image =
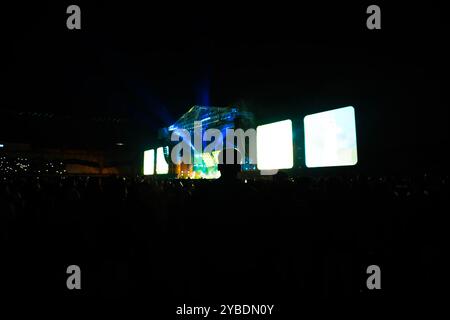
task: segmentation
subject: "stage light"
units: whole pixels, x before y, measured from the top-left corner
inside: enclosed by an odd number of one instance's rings
[[[154,149],[149,149],[151,150],[144,151],[144,158],[143,171],[144,175],[153,175],[154,173]]]
[[[355,123],[355,109],[351,106],[341,108],[305,116],[304,121],[305,152],[306,166],[311,168],[316,167],[347,166],[355,165],[357,162],[356,124]]]
[[[116,145],[118,146],[122,146],[125,144],[121,142],[117,142]]]
[[[158,149],[157,147],[156,160],[156,173],[159,174],[167,174],[169,170],[169,168],[168,164],[165,159],[165,153],[167,156],[168,152],[168,147],[159,147]]]
[[[259,126],[257,128],[257,166],[259,170],[289,169],[293,167],[293,151],[292,128],[292,124],[291,119]]]

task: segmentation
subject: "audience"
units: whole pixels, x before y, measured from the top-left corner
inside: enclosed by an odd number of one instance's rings
[[[1,273],[6,280],[0,289],[11,295],[26,296],[36,294],[53,296],[76,295],[112,298],[151,296],[164,300],[236,301],[243,298],[247,304],[257,299],[297,299],[301,297],[322,297],[365,296],[366,267],[372,264],[380,265],[383,275],[383,295],[391,295],[438,289],[443,270],[444,216],[448,210],[448,177],[424,175],[415,177],[369,176],[291,177],[283,173],[270,180],[239,180],[233,170],[232,176],[216,180],[175,180],[145,177],[28,176],[0,176],[0,234],[2,253]],[[82,269],[82,291],[75,292],[66,289],[66,268],[74,263]]]

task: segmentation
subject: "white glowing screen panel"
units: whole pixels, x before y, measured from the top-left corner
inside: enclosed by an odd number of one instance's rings
[[[309,115],[304,118],[304,129],[306,166],[311,168],[316,167],[348,166],[357,164],[357,147],[355,117],[355,112],[354,107],[350,106],[323,112]]]
[[[257,128],[257,166],[259,170],[289,169],[293,167],[293,149],[292,128],[292,124],[291,120],[286,120],[282,121],[259,126]]]
[[[144,175],[153,175],[154,173],[154,149],[152,149],[144,151],[144,155],[143,172]]]
[[[166,174],[169,172],[169,168],[168,164],[165,159],[165,152],[167,155],[168,151],[168,147],[159,147],[158,149],[157,147],[156,160],[156,173],[159,174]]]

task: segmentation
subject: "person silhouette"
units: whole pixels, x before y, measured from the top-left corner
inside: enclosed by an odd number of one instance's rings
[[[218,169],[221,174],[219,181],[224,182],[236,182],[238,179],[238,175],[241,170],[242,157],[240,152],[236,149],[232,148],[226,148],[219,153],[219,160]]]

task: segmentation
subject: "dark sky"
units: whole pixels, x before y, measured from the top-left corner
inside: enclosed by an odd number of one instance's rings
[[[165,5],[149,2],[79,2],[60,1],[52,4],[43,2],[2,7],[2,46],[7,58],[2,58],[3,100],[0,105],[1,118],[0,140],[51,144],[106,145],[121,140],[139,145],[156,135],[157,128],[169,125],[195,104],[222,106],[237,105],[252,111],[260,122],[289,117],[300,120],[305,114],[347,105],[357,106],[360,147],[366,148],[368,154],[399,150],[404,153],[402,160],[424,145],[431,150],[448,142],[448,111],[443,99],[443,79],[447,69],[447,48],[448,36],[443,30],[442,9],[431,5],[382,5],[382,30],[370,31],[365,27],[367,3],[349,5],[318,3],[313,6],[290,2],[246,5],[239,3],[180,4],[173,2]],[[66,7],[71,4],[79,4],[82,12],[82,30],[72,31],[66,29]]]

